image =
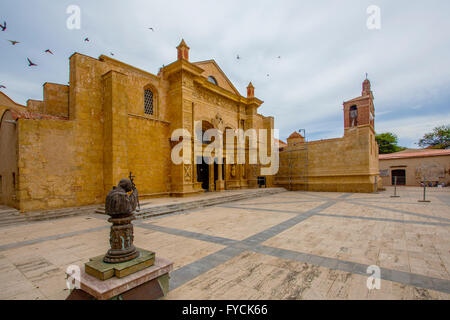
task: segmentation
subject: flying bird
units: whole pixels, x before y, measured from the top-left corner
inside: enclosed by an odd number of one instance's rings
[[[268,77],[271,75],[267,74],[267,78]]]
[[[4,21],[4,25],[1,25],[0,23],[0,29],[1,27],[2,31],[5,31],[7,27],[6,21]]]
[[[148,30],[154,31],[154,28],[151,27],[147,29],[150,29]]]
[[[281,56],[276,57],[279,59],[281,59]]]
[[[238,56],[237,54],[236,59],[238,59],[239,61],[240,57],[239,54]]]
[[[110,55],[113,56],[114,56],[114,53],[110,52]]]
[[[53,55],[53,52],[49,49],[48,49],[44,51],[46,52],[44,53],[48,53]]]
[[[27,66],[36,66],[38,65],[34,63],[28,58],[27,58],[29,65]]]
[[[20,42],[12,40],[8,40],[12,45],[16,45],[16,44],[20,43]]]
[[[7,88],[3,85],[0,85],[0,89],[4,89],[2,88],[6,89]]]
[[[85,42],[89,42],[90,41],[88,37],[87,36],[84,40]]]

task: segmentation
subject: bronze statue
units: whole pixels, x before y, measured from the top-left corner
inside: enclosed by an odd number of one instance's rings
[[[108,194],[106,198],[105,209],[105,213],[111,217],[107,220],[112,223],[110,234],[110,243],[111,247],[108,251],[103,260],[105,263],[119,263],[129,261],[139,256],[139,251],[137,251],[133,244],[133,226],[131,222],[134,218],[134,212],[138,203],[138,192],[133,182],[128,179],[122,179],[116,188],[115,186]]]

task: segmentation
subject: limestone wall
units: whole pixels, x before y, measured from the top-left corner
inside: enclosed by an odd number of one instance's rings
[[[76,53],[70,57],[70,86],[48,83],[44,84],[44,101],[28,100],[28,110],[54,116],[53,121],[42,117],[19,121],[18,138],[19,151],[18,166],[20,174],[18,196],[21,211],[68,207],[103,203],[107,192],[131,171],[136,177],[135,181],[142,196],[187,194],[203,190],[196,180],[195,166],[186,164],[177,166],[172,164],[170,136],[174,129],[185,128],[192,132],[192,120],[211,120],[218,114],[223,115],[224,125],[238,128],[242,120],[246,122],[246,127],[260,128],[273,126],[274,121],[256,114],[257,107],[261,102],[254,97],[248,109],[244,98],[228,92],[214,92],[223,89],[208,83],[200,86],[210,86],[208,90],[199,88],[194,81],[207,81],[197,75],[196,79],[191,75],[202,70],[181,60],[162,70],[160,77],[105,56],[97,59]],[[154,92],[154,114],[144,114],[144,91],[147,87]],[[238,176],[241,182],[238,187],[244,186],[244,177]]]
[[[128,122],[129,126],[128,133],[128,165],[130,169],[136,177],[135,182],[138,188],[141,197],[146,197],[155,195],[167,195],[170,190],[170,166],[171,160],[170,158],[169,127],[168,123],[151,120],[142,117],[130,116]]]
[[[81,186],[76,179],[76,171],[75,160],[76,156],[74,144],[73,122],[62,120],[44,120],[18,119],[18,177],[17,196],[20,211],[24,211],[65,207],[80,205],[75,190]]]
[[[351,192],[373,192],[375,188],[375,179],[379,174],[377,162],[378,155],[375,149],[376,145],[373,130],[368,126],[363,126],[346,130],[344,137],[340,138],[308,142],[306,147],[302,142],[296,145],[288,145],[280,154],[280,170],[275,179],[277,184],[295,190],[326,191]]]
[[[64,117],[68,117],[69,109],[69,86],[65,85],[58,84],[52,83],[44,83],[44,99],[45,109],[43,113],[55,116]]]

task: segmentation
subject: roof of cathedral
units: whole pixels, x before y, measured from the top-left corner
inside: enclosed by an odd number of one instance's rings
[[[397,159],[412,158],[422,157],[443,156],[450,155],[450,150],[446,149],[424,149],[420,150],[420,148],[418,151],[414,152],[398,152],[389,154],[385,154],[379,155],[379,160]]]
[[[210,60],[199,61],[197,62],[193,62],[194,65],[199,66],[207,64],[213,64],[229,85],[232,89],[234,94],[241,96],[240,92],[238,91],[217,63],[214,59],[210,59]]]

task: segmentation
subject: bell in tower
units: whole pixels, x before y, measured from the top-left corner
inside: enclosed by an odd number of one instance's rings
[[[344,126],[345,130],[352,128],[356,128],[362,126],[368,125],[374,129],[374,112],[373,95],[371,89],[371,84],[368,78],[366,72],[366,78],[362,84],[362,93],[360,97],[355,98],[348,101],[344,102]]]

